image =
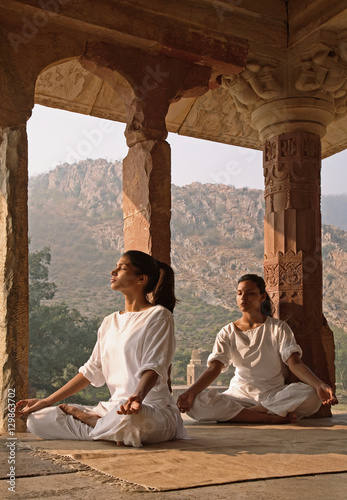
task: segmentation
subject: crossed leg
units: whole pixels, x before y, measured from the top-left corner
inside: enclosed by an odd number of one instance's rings
[[[71,405],[66,404],[62,404],[58,406],[64,413],[68,415],[72,415],[75,419],[80,421],[94,428],[97,422],[101,417],[95,413],[82,410]],[[123,441],[117,441],[117,445],[120,446],[124,445]]]
[[[286,416],[282,416],[274,414],[267,414],[268,410],[259,404],[250,408],[245,408],[234,417],[226,422],[252,423],[262,423],[270,425],[275,424],[295,423],[297,420],[297,415],[293,412],[288,413]]]

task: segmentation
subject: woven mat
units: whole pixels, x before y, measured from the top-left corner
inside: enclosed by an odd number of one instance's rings
[[[139,449],[128,447],[117,447],[114,443],[104,442],[50,441],[24,439],[26,443],[38,450],[56,457],[67,457],[88,466],[92,469],[129,483],[160,491],[176,490],[194,487],[264,479],[339,472],[347,472],[347,415],[340,415],[340,418],[307,420],[295,425],[272,426],[229,424],[188,424],[186,428],[192,439],[145,446]]]

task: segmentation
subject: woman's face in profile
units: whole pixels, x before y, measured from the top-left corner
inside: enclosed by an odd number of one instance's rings
[[[136,273],[136,270],[127,256],[123,255],[119,260],[115,269],[111,273],[112,276],[110,282],[112,290],[121,291],[129,289],[129,287],[135,286],[136,282],[139,277]]]

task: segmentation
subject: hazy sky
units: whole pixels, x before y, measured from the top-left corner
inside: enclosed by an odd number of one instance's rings
[[[57,165],[65,162],[70,163],[87,158],[105,158],[109,160],[121,160],[128,154],[124,134],[125,124],[35,105],[32,116],[28,123],[29,151],[29,176],[51,170]],[[238,188],[245,187],[263,189],[262,152],[213,142],[180,136],[176,134],[169,134],[168,140],[172,151],[172,183],[182,186],[193,182],[210,183],[222,183],[232,185]],[[322,174],[322,194],[340,194],[347,193],[347,150],[323,161]]]

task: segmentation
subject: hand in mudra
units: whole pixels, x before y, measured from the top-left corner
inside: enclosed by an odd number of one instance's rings
[[[120,409],[116,412],[119,414],[122,415],[127,415],[136,414],[140,412],[142,405],[142,398],[139,396],[135,395],[128,398],[128,399],[124,404],[120,405]]]
[[[186,391],[179,396],[177,401],[177,405],[181,413],[184,413],[189,411],[190,410],[195,398],[195,395],[188,391]]]
[[[338,400],[333,392],[332,388],[326,384],[322,383],[317,389],[317,393],[321,400],[324,406],[325,405],[333,405],[338,404]]]
[[[27,415],[38,410],[46,407],[49,406],[45,400],[43,399],[37,399],[33,398],[31,399],[24,399],[17,402],[15,412],[16,417],[26,416]]]

